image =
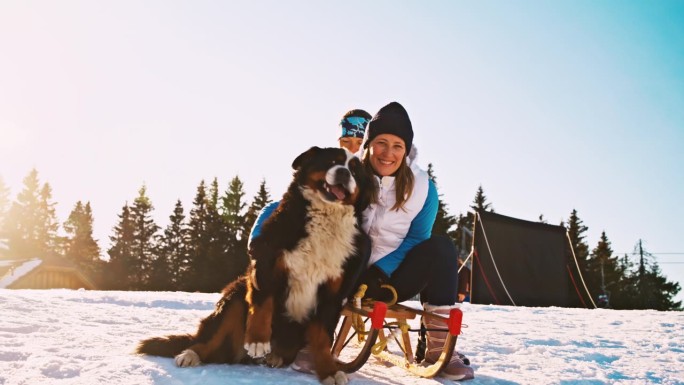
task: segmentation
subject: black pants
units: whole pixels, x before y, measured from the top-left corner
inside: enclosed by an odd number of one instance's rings
[[[457,302],[458,280],[458,253],[451,239],[445,236],[433,236],[416,246],[408,252],[404,260],[392,275],[389,282],[396,290],[398,295],[398,302],[407,300],[419,293],[422,304],[426,302],[432,305],[452,305]]]

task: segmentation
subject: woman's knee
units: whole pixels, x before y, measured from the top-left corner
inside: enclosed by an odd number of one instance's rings
[[[426,241],[426,248],[429,250],[425,250],[439,259],[447,262],[451,262],[457,265],[458,253],[454,243],[449,237],[441,235],[435,235]]]

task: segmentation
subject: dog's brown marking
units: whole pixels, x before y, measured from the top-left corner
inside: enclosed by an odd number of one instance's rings
[[[273,297],[269,296],[262,304],[251,304],[247,318],[246,327],[246,333],[244,342],[248,343],[261,342],[265,343],[270,342],[272,331],[272,327],[271,323],[274,305]]]
[[[280,257],[282,258],[278,258],[274,267],[274,279],[279,282],[289,276],[290,272],[290,271],[284,258]]]
[[[317,191],[320,181],[324,181],[326,176],[327,170],[322,171],[310,172],[307,177],[307,186]]]
[[[321,381],[322,380],[334,376],[337,371],[337,365],[334,360],[331,353],[331,340],[322,324],[313,321],[308,327],[306,331],[306,336],[310,350],[314,359],[314,365],[316,373]]]
[[[251,312],[253,301],[253,295],[254,290],[258,290],[258,284],[256,281],[256,276],[254,266],[254,262],[250,268],[247,274],[247,286],[246,284],[247,291],[245,297],[245,301],[246,301]]]
[[[241,302],[234,301],[229,303],[228,307],[224,311],[220,326],[217,331],[213,334],[210,340],[204,343],[197,343],[188,348],[197,353],[202,362],[211,362],[210,357],[218,351],[227,337],[231,337],[232,354],[232,363],[238,363],[245,355],[243,346],[244,334],[244,330],[243,326],[245,321],[245,305]]]
[[[341,276],[340,277],[328,281],[327,284],[330,293],[336,293],[340,290],[343,280]]]

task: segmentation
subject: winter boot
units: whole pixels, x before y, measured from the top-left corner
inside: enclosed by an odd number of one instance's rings
[[[444,348],[448,331],[448,327],[446,322],[427,317],[423,317],[423,322],[426,328],[427,342],[425,360],[427,363],[432,364],[438,360]],[[439,374],[441,377],[456,381],[468,380],[474,378],[474,371],[469,365],[469,360],[463,355],[454,351],[450,361]],[[456,305],[448,306],[439,306],[424,304],[425,310],[432,313],[448,317],[451,309]],[[434,329],[441,329],[439,332]]]

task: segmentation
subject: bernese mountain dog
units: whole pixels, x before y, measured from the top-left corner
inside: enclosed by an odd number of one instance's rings
[[[355,287],[370,254],[370,240],[360,228],[360,215],[370,202],[373,182],[357,158],[345,149],[312,147],[293,161],[293,179],[275,211],[264,223],[260,234],[250,245],[251,265],[246,274],[226,286],[214,312],[202,321],[196,334],[152,338],[142,341],[137,348],[138,353],[176,358],[175,363],[181,367],[196,366],[202,363],[246,363],[263,362],[274,367],[283,367],[293,362],[299,350],[307,345],[314,360],[314,369],[320,381],[327,384],[346,384],[346,375],[339,370],[331,352],[333,334],[344,303]]]

